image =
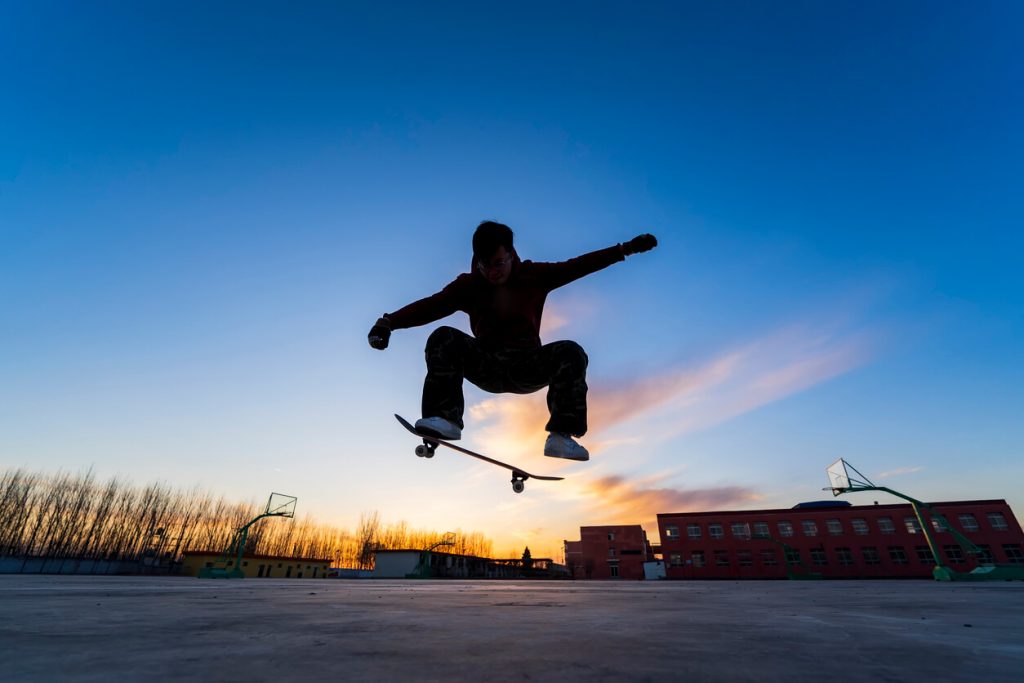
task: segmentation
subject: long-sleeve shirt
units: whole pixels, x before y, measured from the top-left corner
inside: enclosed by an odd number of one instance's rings
[[[624,255],[620,244],[561,262],[546,262],[520,261],[514,250],[512,271],[507,281],[500,285],[494,285],[474,269],[462,274],[436,294],[417,301],[385,316],[390,320],[393,329],[409,328],[428,324],[458,311],[467,313],[474,336],[488,348],[535,348],[541,345],[539,332],[546,297],[552,290],[623,260]]]

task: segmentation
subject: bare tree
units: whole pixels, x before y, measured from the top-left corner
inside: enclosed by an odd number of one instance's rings
[[[223,552],[240,528],[260,513],[256,502],[236,503],[197,488],[181,491],[157,482],[140,487],[116,477],[102,483],[97,481],[94,472],[42,474],[15,469],[0,471],[0,556],[23,558],[23,569],[30,559],[69,561],[102,560],[176,562],[185,551]],[[414,529],[405,521],[384,525],[377,511],[363,514],[354,533],[338,527],[321,524],[308,517],[286,520],[265,519],[252,527],[246,553],[330,560],[334,566],[370,569],[377,549],[426,548],[438,542],[444,534],[434,530]],[[481,532],[452,532],[452,552],[489,557],[493,544]]]

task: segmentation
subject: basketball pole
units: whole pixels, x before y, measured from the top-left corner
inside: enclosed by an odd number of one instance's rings
[[[887,493],[910,503],[922,532],[936,563],[932,571],[933,578],[939,581],[1024,580],[1024,567],[1009,565],[999,565],[989,562],[982,563],[985,554],[983,550],[954,528],[946,518],[929,504],[887,487],[877,486],[844,460],[840,459],[827,468],[831,485],[823,490],[831,490],[834,496],[851,492],[872,491],[879,491]],[[927,511],[931,519],[938,522],[948,530],[963,550],[977,558],[979,566],[970,572],[959,572],[943,563],[939,545],[934,536],[925,511]],[[848,475],[851,469],[860,479]]]
[[[233,536],[231,542],[222,555],[223,568],[215,567],[208,568],[204,567],[199,570],[197,578],[245,578],[245,574],[242,568],[242,560],[250,529],[255,523],[267,517],[294,517],[296,498],[272,492],[265,511],[254,518],[237,530]],[[227,560],[233,553],[235,555],[234,566],[230,571],[226,568]],[[279,504],[274,505],[275,497],[278,497]],[[279,501],[285,499],[283,503]]]

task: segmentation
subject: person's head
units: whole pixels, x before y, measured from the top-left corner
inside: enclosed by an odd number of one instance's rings
[[[507,281],[511,273],[514,258],[513,237],[513,232],[508,226],[492,221],[485,221],[478,226],[473,236],[473,251],[474,265],[485,278],[493,284],[502,284]]]

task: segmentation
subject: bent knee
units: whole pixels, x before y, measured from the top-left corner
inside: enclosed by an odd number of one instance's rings
[[[568,340],[554,343],[555,348],[554,350],[557,357],[563,360],[586,367],[589,361],[588,357],[581,345],[574,341]]]
[[[428,337],[426,344],[426,349],[438,348],[446,346],[465,334],[455,328],[448,326],[441,326],[434,330]]]

